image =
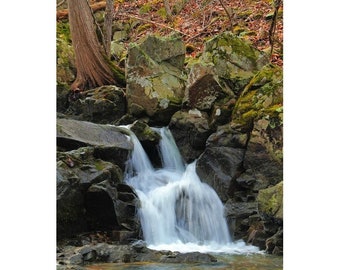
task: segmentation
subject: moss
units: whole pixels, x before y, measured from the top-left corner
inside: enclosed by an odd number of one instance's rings
[[[282,69],[276,66],[270,64],[266,66],[253,77],[243,91],[236,103],[233,113],[233,121],[239,124],[249,126],[251,121],[258,119],[265,116],[271,118],[276,119],[276,125],[282,125],[282,112],[283,110],[282,105],[283,101],[282,92],[283,83],[282,78]],[[280,113],[281,113],[281,117],[279,118]]]
[[[138,27],[136,31],[138,32],[136,33],[140,33],[152,27],[152,24],[146,23],[147,24],[143,24],[139,26]]]
[[[274,217],[279,219],[283,219],[283,181],[282,181],[276,185],[275,186],[260,190],[258,195],[257,200],[259,204],[259,211],[269,216]]]
[[[161,8],[157,11],[157,13],[164,21],[167,17],[166,11],[164,7],[163,7]]]
[[[147,3],[145,4],[139,9],[139,13],[141,14],[145,14],[150,12],[152,7],[151,3]]]
[[[95,168],[99,171],[101,171],[105,168],[105,164],[100,160],[95,160],[94,163]]]

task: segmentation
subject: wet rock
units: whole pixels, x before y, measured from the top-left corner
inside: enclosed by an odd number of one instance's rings
[[[186,254],[181,253],[175,254],[177,253],[173,253],[169,255],[163,255],[160,260],[160,262],[165,263],[206,263],[217,262],[217,259],[213,256],[209,254],[206,254],[198,252],[192,252],[190,253],[184,253]]]
[[[203,182],[208,183],[217,193],[222,201],[225,202],[233,196],[236,186],[236,179],[243,171],[243,160],[248,137],[247,135],[234,130],[229,126],[227,125],[219,128],[217,132],[210,135],[207,141],[207,146],[202,155],[198,158],[196,166],[197,173]]]
[[[190,110],[188,111],[178,111],[173,115],[169,124],[169,128],[173,135],[181,154],[186,162],[190,162],[197,158],[204,150],[206,141],[209,136],[213,131],[209,127],[207,114],[198,110]]]

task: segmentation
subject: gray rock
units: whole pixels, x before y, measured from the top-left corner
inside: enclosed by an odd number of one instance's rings
[[[185,47],[183,42],[177,35],[166,37],[160,37],[149,35],[139,44],[130,44],[126,67],[126,75],[127,79],[126,94],[128,105],[128,113],[138,116],[145,115],[151,118],[154,122],[161,123],[166,125],[169,121],[172,114],[180,108],[184,92],[185,82],[186,78],[184,74],[183,69],[185,54]]]
[[[113,85],[107,85],[88,90],[80,93],[75,101],[70,98],[70,105],[68,109],[77,120],[90,121],[96,123],[108,124],[113,122],[117,120],[123,116],[126,112],[126,103],[124,90]]]
[[[128,138],[123,134],[121,129],[111,125],[105,125],[97,124],[85,121],[80,121],[69,119],[57,119],[57,144],[62,147],[71,144],[76,144],[84,146],[87,145],[93,146],[108,147],[113,147],[120,148],[126,150],[132,150],[132,145]]]
[[[188,111],[178,111],[173,115],[169,124],[169,128],[173,135],[177,145],[183,157],[186,162],[190,162],[197,158],[203,151],[205,147],[206,141],[209,136],[213,131],[209,127],[207,114],[198,110],[190,110]]]

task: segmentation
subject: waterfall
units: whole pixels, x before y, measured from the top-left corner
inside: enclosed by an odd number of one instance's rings
[[[258,251],[258,247],[246,246],[243,241],[232,242],[224,215],[224,207],[214,189],[201,181],[195,170],[196,162],[186,165],[182,158],[170,131],[167,127],[152,129],[161,135],[159,150],[162,166],[161,170],[154,168],[137,137],[130,131],[130,137],[134,145],[134,149],[127,165],[127,170],[125,174],[125,182],[134,187],[141,202],[141,206],[138,213],[141,221],[144,239],[149,248],[159,250],[169,250],[183,252],[197,251],[206,252],[225,252],[229,253],[252,252]]]

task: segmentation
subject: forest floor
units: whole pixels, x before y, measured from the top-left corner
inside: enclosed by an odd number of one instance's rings
[[[175,31],[181,34],[186,45],[190,45],[191,50],[187,52],[192,56],[194,56],[203,50],[204,41],[218,34],[231,29],[236,34],[250,41],[257,49],[269,52],[271,47],[270,43],[269,32],[272,23],[274,10],[273,0],[168,0],[172,14],[172,20],[167,19],[163,0],[114,0],[114,20],[125,22],[138,18],[140,22],[139,27],[134,28],[129,34],[129,42],[138,40],[148,34],[156,33],[160,35],[167,35]],[[280,66],[283,66],[283,5],[281,4],[278,14],[274,36],[274,44],[271,62]],[[99,2],[106,2],[97,0],[90,0],[90,5]]]

